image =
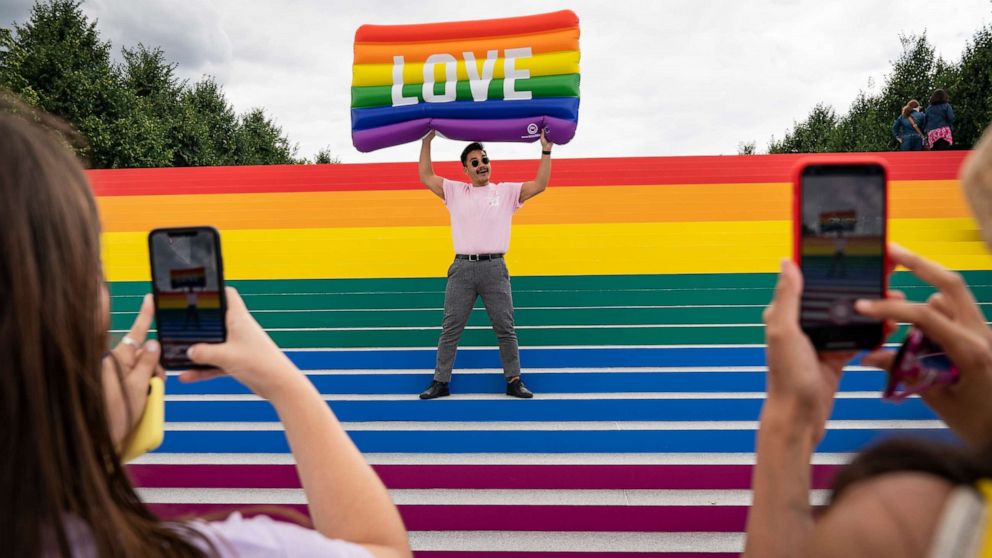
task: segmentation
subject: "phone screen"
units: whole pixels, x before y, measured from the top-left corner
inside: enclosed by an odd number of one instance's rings
[[[162,349],[162,366],[168,369],[202,368],[188,360],[186,353],[189,346],[198,343],[218,343],[226,340],[224,284],[218,232],[208,226],[184,229],[156,229],[149,236],[153,289],[155,299],[158,336]]]
[[[873,164],[855,165],[810,165],[805,168],[801,176],[799,246],[800,264],[804,279],[804,291],[802,296],[801,325],[816,347],[822,350],[871,349],[881,343],[883,332],[881,322],[858,314],[854,309],[854,303],[858,298],[877,299],[885,296],[886,178],[884,168]]]

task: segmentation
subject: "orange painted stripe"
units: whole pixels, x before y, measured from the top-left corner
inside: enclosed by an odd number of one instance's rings
[[[507,35],[531,34],[560,28],[578,27],[579,19],[570,9],[555,12],[516,17],[452,22],[400,25],[362,25],[355,33],[355,43],[406,43],[423,41],[427,42],[451,40],[483,39]]]
[[[535,34],[517,35],[494,38],[481,43],[478,39],[406,44],[356,44],[354,50],[354,64],[392,64],[394,56],[404,56],[404,63],[422,63],[432,54],[450,54],[461,61],[464,52],[473,52],[477,61],[485,60],[487,50],[498,50],[501,59],[506,49],[530,47],[533,55],[555,52],[579,50],[579,28],[574,28]]]
[[[269,229],[416,226],[447,226],[450,220],[442,201],[425,189],[413,190],[267,193],[154,196],[110,196],[97,198],[105,232],[147,231],[154,227],[211,224],[221,229]],[[529,202],[514,217],[515,224],[556,224],[789,220],[791,216],[791,185],[784,183],[757,183],[753,184],[714,184],[572,187],[549,188],[545,193]],[[893,181],[890,193],[890,217],[895,218],[958,218],[971,216],[955,180],[927,181]]]

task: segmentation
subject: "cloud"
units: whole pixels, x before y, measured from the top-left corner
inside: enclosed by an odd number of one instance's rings
[[[214,75],[223,82],[228,78],[227,71],[233,60],[231,41],[225,26],[225,16],[209,2],[168,2],[160,0],[90,0],[81,6],[86,16],[97,21],[97,27],[103,39],[111,41],[116,56],[122,47],[134,48],[139,42],[150,48],[161,47],[169,61],[177,63],[180,75],[196,79],[203,74]]]
[[[29,18],[31,7],[34,3],[32,0],[4,0],[0,5],[0,27],[12,27],[12,23],[22,24]]]
[[[354,32],[362,23],[399,24],[509,17],[563,9],[575,10],[581,21],[582,106],[576,139],[555,152],[562,157],[597,157],[736,153],[738,142],[754,140],[762,150],[773,135],[779,137],[821,101],[843,113],[871,78],[878,85],[901,50],[898,34],[925,32],[944,59],[958,60],[967,40],[992,16],[988,0],[954,1],[954,17],[913,17],[933,9],[928,0],[905,0],[897,5],[859,0],[816,1],[754,0],[747,2],[706,1],[677,3],[648,0],[603,1],[593,0],[545,1],[503,0],[482,5],[453,0],[424,0],[414,3],[374,0],[359,3],[321,0],[278,2],[255,0],[215,0],[172,2],[161,0],[89,0],[82,6],[88,15],[99,18],[98,30],[117,47],[142,43],[163,48],[168,59],[178,62],[180,75],[197,79],[203,74],[215,75],[239,113],[256,106],[264,108],[305,156],[327,146],[345,162],[413,161],[419,151],[414,144],[363,154],[352,148],[350,136],[350,88]],[[502,158],[535,158],[536,145],[503,144],[489,147]],[[461,145],[436,141],[436,160],[456,158]],[[23,0],[4,0],[4,11],[11,5],[27,6]]]

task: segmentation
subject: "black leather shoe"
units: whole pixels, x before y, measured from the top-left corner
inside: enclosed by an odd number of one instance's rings
[[[448,382],[442,382],[434,380],[429,387],[418,396],[424,400],[448,396],[450,395],[449,386]]]
[[[518,398],[533,398],[534,394],[529,390],[527,389],[522,380],[508,381],[507,386],[506,394]]]

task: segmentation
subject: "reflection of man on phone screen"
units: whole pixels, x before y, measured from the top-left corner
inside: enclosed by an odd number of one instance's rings
[[[192,319],[195,327],[200,328],[200,323],[199,314],[197,306],[198,302],[198,293],[192,289],[194,288],[188,288],[186,295],[186,311],[183,328],[188,328],[189,323]]]
[[[829,272],[827,277],[846,277],[847,273],[847,266],[845,254],[845,250],[847,245],[847,239],[845,238],[842,229],[835,232],[834,243],[834,251]]]

